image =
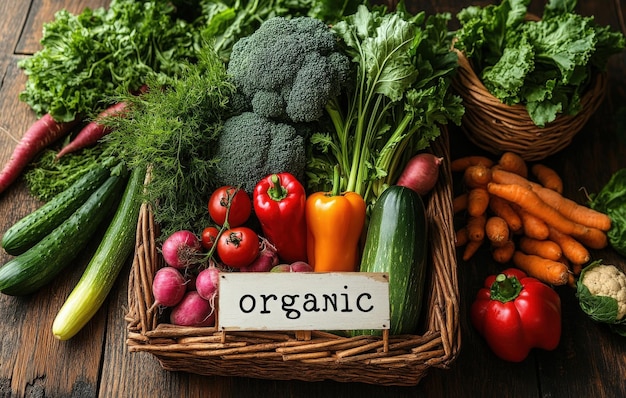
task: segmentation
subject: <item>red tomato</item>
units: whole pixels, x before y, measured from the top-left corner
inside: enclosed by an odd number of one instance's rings
[[[217,252],[220,259],[225,265],[236,268],[240,268],[251,264],[257,257],[260,251],[258,235],[251,229],[246,227],[236,227],[223,232],[217,243]]]
[[[232,186],[222,186],[214,191],[211,196],[208,203],[208,213],[217,225],[224,225],[229,202],[230,200],[230,210],[228,214],[228,223],[231,228],[241,226],[247,221],[251,214],[252,208],[252,204],[251,200],[245,191]]]
[[[201,244],[206,250],[210,250],[213,246],[216,241],[219,234],[219,229],[215,227],[207,227],[202,231],[201,240]]]

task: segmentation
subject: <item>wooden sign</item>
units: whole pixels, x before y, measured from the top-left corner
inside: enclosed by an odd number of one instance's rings
[[[388,275],[384,273],[311,273],[297,272],[275,273],[236,273],[220,273],[218,297],[218,329],[227,331],[248,330],[335,330],[358,329],[388,329],[390,316],[389,302]]]

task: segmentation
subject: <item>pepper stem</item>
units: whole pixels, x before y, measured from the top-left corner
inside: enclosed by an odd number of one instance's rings
[[[276,174],[272,174],[270,178],[271,178],[271,185],[269,189],[268,187],[267,193],[270,198],[275,201],[280,201],[286,198],[288,193],[287,190],[281,183],[280,177]]]
[[[492,300],[497,300],[504,303],[516,299],[519,295],[522,290],[522,286],[517,277],[513,276],[508,277],[504,274],[498,274],[490,288],[490,295]]]

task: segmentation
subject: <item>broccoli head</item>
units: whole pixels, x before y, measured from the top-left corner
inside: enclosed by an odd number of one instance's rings
[[[336,36],[323,21],[311,17],[274,17],[267,20],[252,34],[237,41],[233,47],[228,67],[228,72],[238,90],[244,97],[249,105],[248,109],[262,116],[278,119],[286,119],[296,123],[316,121],[323,116],[325,106],[330,99],[338,95],[349,81],[351,64],[349,58],[339,51]]]
[[[230,185],[241,186],[247,193],[252,193],[255,186],[261,179],[270,174],[288,171],[302,181],[306,162],[305,151],[305,140],[292,125],[277,122],[252,112],[245,112],[231,117],[224,122],[223,129],[217,140],[214,154],[219,161],[215,177],[220,185]]]

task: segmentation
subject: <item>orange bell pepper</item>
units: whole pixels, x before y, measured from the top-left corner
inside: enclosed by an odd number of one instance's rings
[[[360,263],[360,240],[366,217],[366,204],[361,195],[355,192],[346,192],[342,194],[338,192],[338,177],[334,183],[333,192],[317,192],[310,195],[305,204],[305,209],[307,229],[307,254],[309,264],[313,267],[315,272],[344,272],[357,271]]]

